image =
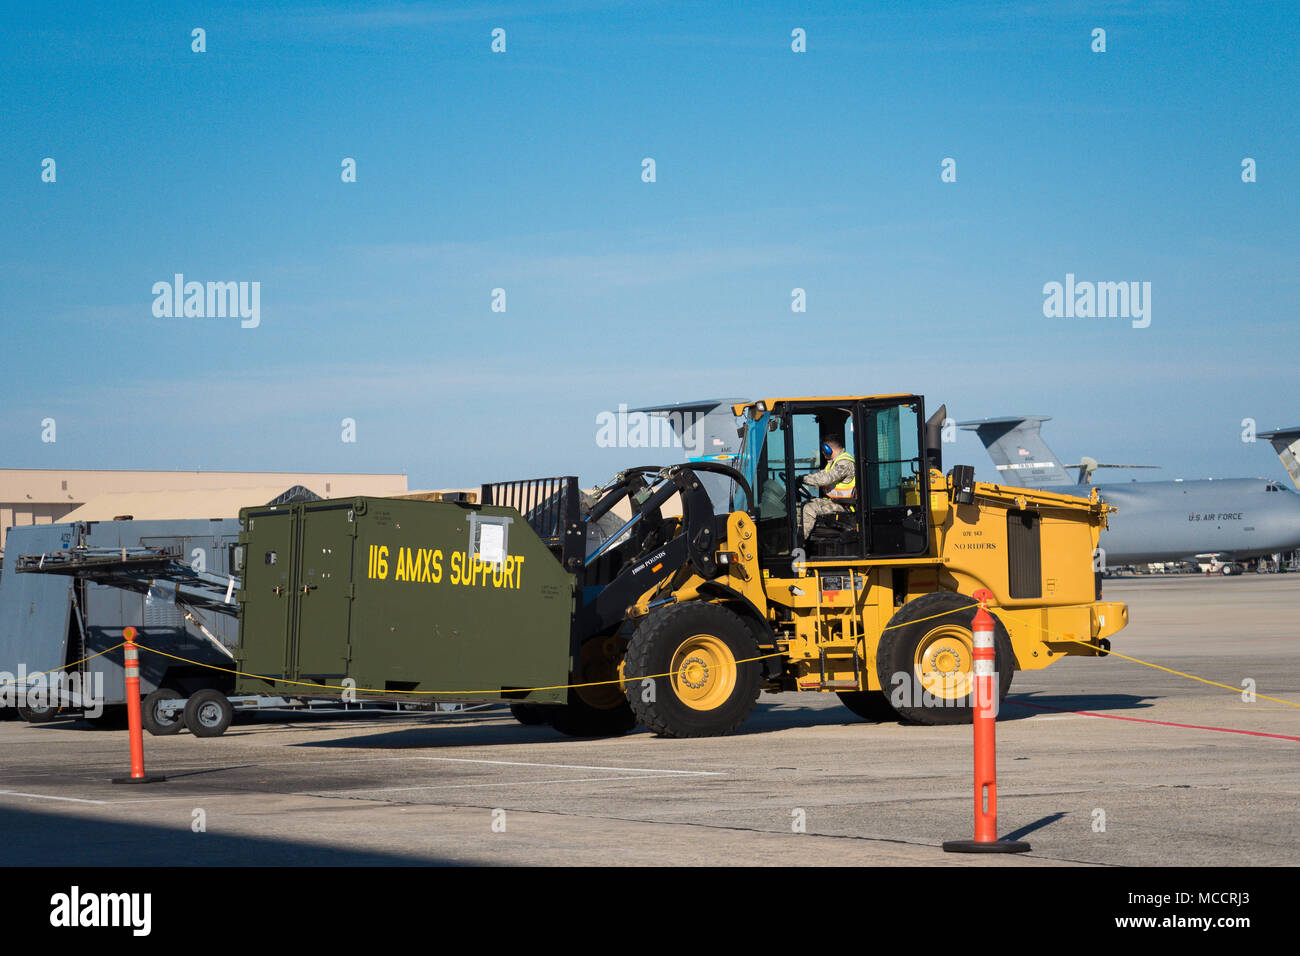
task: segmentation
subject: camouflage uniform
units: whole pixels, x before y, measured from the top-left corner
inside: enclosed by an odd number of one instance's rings
[[[841,452],[830,467],[804,476],[802,481],[806,484],[823,489],[829,489],[840,483],[851,482],[855,479],[855,464],[851,456]],[[822,497],[801,504],[800,512],[802,532],[805,539],[810,534],[818,516],[833,514],[845,509],[832,498]]]

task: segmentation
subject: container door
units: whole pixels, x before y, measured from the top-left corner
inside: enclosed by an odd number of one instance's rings
[[[270,676],[286,676],[289,670],[294,602],[294,544],[299,518],[293,510],[248,514],[248,526],[243,535],[242,568],[236,571],[241,574],[240,669],[250,674]]]
[[[298,620],[297,625],[297,672],[301,678],[326,680],[336,683],[347,674],[352,596],[352,561],[356,525],[350,502],[347,506],[304,509],[297,583]]]

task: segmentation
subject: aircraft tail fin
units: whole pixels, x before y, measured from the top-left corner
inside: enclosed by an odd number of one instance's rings
[[[747,400],[731,398],[719,398],[700,401],[641,407],[633,411],[666,421],[684,449],[688,462],[714,462],[735,466],[740,448],[737,419],[732,410],[732,406]],[[731,479],[719,474],[703,474],[700,478],[716,509],[729,512],[731,497]]]
[[[1040,424],[1051,419],[1047,416],[1011,416],[1007,417],[959,422],[958,426],[965,430],[975,431],[998,469],[1000,479],[1009,484],[1030,487],[1070,486],[1077,484],[1040,436]]]
[[[1259,432],[1257,437],[1269,439],[1295,485],[1300,489],[1300,427],[1295,427],[1268,432]]]
[[[727,462],[734,458],[739,449],[736,419],[732,411],[732,405],[745,400],[722,398],[643,407],[631,410],[633,414],[639,413],[665,420],[691,460]]]

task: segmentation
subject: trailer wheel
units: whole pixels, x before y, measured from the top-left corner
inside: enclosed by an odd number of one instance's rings
[[[546,709],[539,705],[525,702],[509,704],[511,715],[521,724],[528,726],[533,726],[547,723],[547,716]]]
[[[185,695],[168,686],[157,689],[144,698],[141,708],[142,725],[151,735],[164,736],[179,733],[185,726],[181,714],[173,711],[170,717],[158,708],[163,700],[182,699]]]
[[[890,703],[888,697],[882,691],[836,692],[842,704],[857,716],[872,722],[896,721],[899,716]]]
[[[877,676],[893,709],[906,720],[929,725],[966,724],[972,722],[973,665],[972,661],[974,604],[971,598],[950,591],[922,596],[908,603],[893,616],[879,643],[876,658]],[[998,676],[999,703],[1006,698],[1017,665],[1007,631],[995,614],[994,619],[995,666]]]
[[[225,694],[213,689],[201,689],[187,700],[184,712],[184,724],[196,737],[215,737],[224,734],[233,719],[233,706]]]
[[[752,711],[761,689],[762,671],[758,648],[751,631],[742,618],[718,604],[687,603],[658,610],[640,623],[633,635],[626,658],[627,698],[638,719],[652,732],[666,737],[701,737],[726,735],[736,730]]]
[[[48,705],[30,706],[26,704],[19,704],[16,708],[18,716],[27,723],[36,724],[51,722],[59,717],[59,708]]]

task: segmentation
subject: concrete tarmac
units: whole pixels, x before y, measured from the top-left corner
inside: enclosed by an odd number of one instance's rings
[[[393,864],[688,865],[1300,865],[1300,710],[1112,657],[1063,659],[1042,672],[1018,672],[998,726],[1000,831],[1033,844],[1028,855],[972,857],[941,852],[942,841],[972,836],[971,729],[865,723],[824,694],[765,695],[740,734],[702,741],[658,739],[641,730],[617,739],[580,741],[516,723],[504,710],[458,715],[259,716],[214,739],[145,736],[147,769],[168,776],[166,783],[131,788],[108,783],[128,772],[127,734],[69,721],[40,725],[0,722],[0,865],[389,865]],[[1129,602],[1131,624],[1114,639],[1114,650],[1237,688],[1253,680],[1256,692],[1300,704],[1300,574],[1232,577],[1152,576],[1107,581],[1106,598]]]

